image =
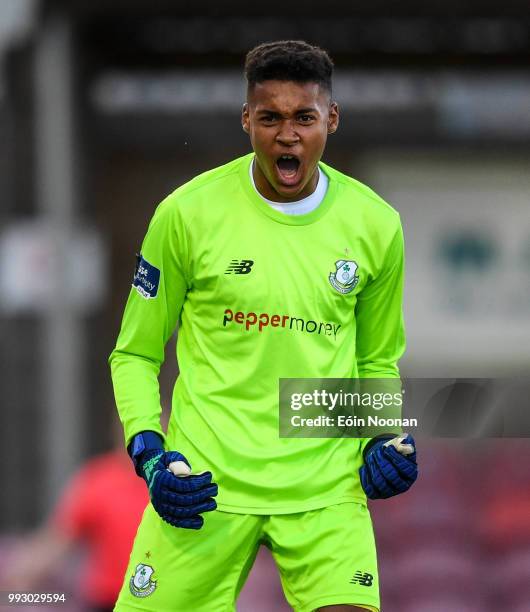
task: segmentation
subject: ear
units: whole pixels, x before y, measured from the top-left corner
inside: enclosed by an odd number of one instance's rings
[[[327,128],[328,134],[332,134],[336,132],[338,128],[339,122],[339,108],[337,103],[333,101],[330,102],[330,107],[329,111]]]
[[[241,121],[242,127],[244,131],[248,134],[250,130],[249,108],[248,103],[244,103],[242,108]]]

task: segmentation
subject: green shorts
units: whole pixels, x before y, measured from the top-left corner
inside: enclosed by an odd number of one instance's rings
[[[270,549],[277,565],[286,599],[296,612],[309,612],[321,606],[336,604],[350,604],[379,612],[379,590],[375,544],[370,514],[366,506],[358,503],[344,503],[304,513],[273,515],[247,515],[216,511],[205,514],[205,525],[199,530],[178,529],[166,524],[149,504],[145,512],[136,537],[122,589],[115,607],[115,611],[190,612],[234,612],[236,600],[247,578],[261,543]]]

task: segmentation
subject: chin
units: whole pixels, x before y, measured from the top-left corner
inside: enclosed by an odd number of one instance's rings
[[[299,187],[295,190],[287,188],[288,189],[278,187],[275,191],[281,197],[288,200],[295,201],[301,199],[300,194],[304,187]]]

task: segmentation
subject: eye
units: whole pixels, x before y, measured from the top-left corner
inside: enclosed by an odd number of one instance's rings
[[[302,114],[304,115],[300,115],[299,118],[298,118],[301,123],[306,123],[304,124],[310,123],[315,120],[313,115],[306,114]]]
[[[271,124],[277,121],[277,116],[272,114],[267,114],[269,115],[264,115],[260,118],[260,122],[261,122],[268,125],[269,124]]]

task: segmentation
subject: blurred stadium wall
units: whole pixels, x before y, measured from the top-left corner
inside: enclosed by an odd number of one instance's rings
[[[402,373],[419,376],[458,376],[527,375],[530,364],[530,179],[528,162],[530,129],[530,14],[524,0],[467,0],[346,3],[338,0],[300,5],[272,0],[268,3],[70,0],[4,0],[0,5],[0,188],[2,196],[0,245],[1,415],[0,441],[5,468],[0,477],[3,494],[0,521],[2,531],[28,528],[41,518],[76,465],[86,457],[109,446],[113,404],[106,360],[112,349],[140,241],[156,204],[170,191],[190,177],[250,150],[246,136],[239,128],[239,114],[244,95],[242,65],[245,52],[260,41],[301,37],[328,49],[337,65],[334,95],[342,108],[340,131],[330,139],[325,161],[371,185],[401,212],[405,228],[408,268],[405,311],[409,342]],[[169,364],[162,376],[165,396],[174,370]]]

